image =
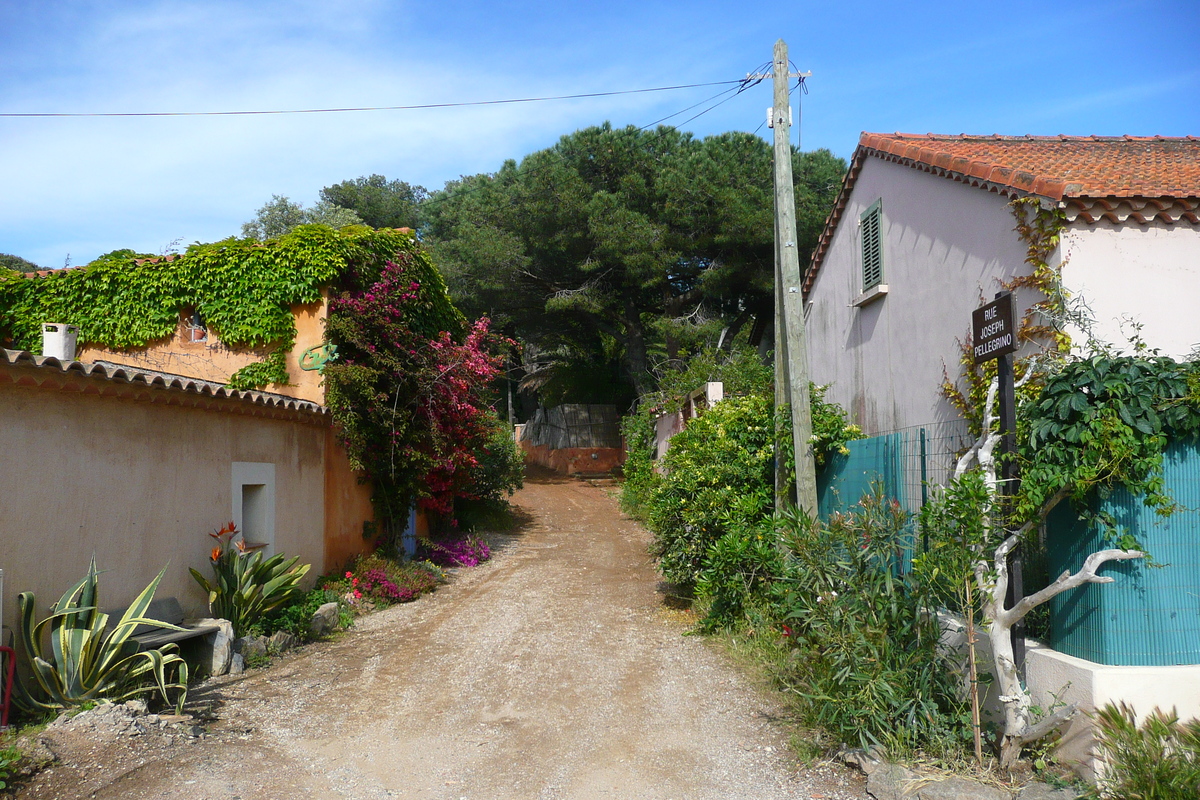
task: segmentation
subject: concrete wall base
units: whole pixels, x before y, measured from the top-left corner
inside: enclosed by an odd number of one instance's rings
[[[1026,681],[1034,703],[1046,709],[1075,702],[1080,711],[1063,730],[1056,754],[1061,762],[1072,765],[1086,780],[1094,781],[1102,765],[1095,755],[1095,738],[1090,713],[1110,703],[1125,703],[1133,707],[1140,721],[1156,708],[1175,711],[1181,720],[1200,718],[1200,665],[1172,666],[1117,666],[1103,665],[1061,653],[1035,640],[1027,640],[1026,661]],[[938,615],[943,630],[942,645],[956,664],[966,665],[966,642],[965,625],[961,617],[940,611]],[[976,655],[979,673],[994,673],[993,659],[985,629],[976,629]],[[1002,719],[997,687],[993,683],[982,700],[984,722],[996,722]]]

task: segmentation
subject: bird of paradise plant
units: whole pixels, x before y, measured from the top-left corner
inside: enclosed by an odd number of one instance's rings
[[[166,568],[142,591],[113,626],[109,627],[110,616],[98,609],[98,572],[94,555],[86,576],[68,590],[51,608],[51,615],[35,623],[35,594],[23,591],[18,597],[22,642],[35,686],[15,685],[18,705],[31,712],[54,711],[99,699],[119,701],[158,690],[165,702],[170,704],[168,689],[178,690],[175,707],[179,714],[186,698],[188,675],[187,663],[178,655],[178,646],[172,642],[157,649],[139,652],[140,644],[131,637],[139,625],[182,631],[178,626],[144,616]],[[43,633],[48,625],[50,650],[43,648]],[[146,683],[151,676],[154,684]]]
[[[244,635],[252,625],[266,614],[285,605],[299,593],[299,582],[312,566],[308,564],[297,566],[298,556],[287,559],[280,553],[264,559],[260,549],[266,545],[245,543],[234,523],[230,522],[209,535],[217,541],[209,556],[215,578],[210,581],[194,568],[188,568],[194,579],[208,594],[212,616],[229,620],[238,636]]]

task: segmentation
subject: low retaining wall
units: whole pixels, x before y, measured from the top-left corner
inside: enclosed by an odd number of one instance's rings
[[[1080,711],[1064,728],[1055,754],[1061,761],[1073,765],[1084,778],[1094,781],[1101,766],[1094,752],[1095,740],[1090,713],[1110,703],[1125,702],[1134,708],[1140,721],[1156,707],[1168,711],[1174,709],[1181,720],[1200,718],[1200,665],[1178,666],[1108,666],[1064,654],[1030,638],[1026,643],[1026,682],[1034,703],[1046,709],[1063,704],[1075,703]],[[965,622],[955,615],[939,612],[943,646],[966,661]],[[994,672],[993,659],[986,631],[980,627],[976,633],[976,653],[979,673]],[[981,700],[984,721],[1000,721],[1003,716],[998,699],[998,687],[994,682]]]
[[[553,449],[545,445],[534,445],[522,440],[520,446],[524,454],[526,462],[546,467],[566,475],[611,473],[622,465],[626,456],[623,448],[590,447]]]

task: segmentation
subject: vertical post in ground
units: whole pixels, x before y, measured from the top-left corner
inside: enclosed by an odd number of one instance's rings
[[[793,427],[793,451],[795,456],[797,505],[814,517],[817,512],[815,465],[811,440],[812,430],[801,278],[796,231],[788,82],[791,76],[786,43],[781,39],[775,43],[773,71],[774,101],[772,116],[774,135],[775,220],[777,264],[776,298],[782,298],[783,328],[776,331],[776,352],[783,348],[787,368],[786,389]],[[777,371],[777,388],[781,379]]]

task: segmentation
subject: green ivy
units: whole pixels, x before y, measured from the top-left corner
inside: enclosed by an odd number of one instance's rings
[[[1160,356],[1116,356],[1098,354],[1069,364],[1047,379],[1037,401],[1023,406],[1018,428],[1021,439],[1022,481],[1017,510],[1020,517],[1031,518],[1044,510],[1057,494],[1066,493],[1082,511],[1093,493],[1103,494],[1122,486],[1135,495],[1143,495],[1146,504],[1168,515],[1176,506],[1163,487],[1163,452],[1171,441],[1200,436],[1200,363],[1182,363]]]
[[[0,340],[8,339],[18,349],[39,351],[42,322],[59,322],[80,326],[79,342],[117,349],[139,348],[174,336],[183,309],[195,309],[224,344],[236,348],[272,348],[264,360],[241,369],[229,379],[233,388],[246,389],[288,382],[285,358],[294,345],[296,332],[291,306],[320,301],[323,289],[333,284],[368,278],[396,253],[420,251],[413,233],[391,229],[373,230],[365,226],[351,226],[338,230],[322,225],[303,225],[274,240],[229,239],[211,244],[194,244],[176,256],[154,256],[118,249],[82,268],[61,270],[30,278],[16,272],[0,272]],[[427,301],[423,320],[431,332],[455,329],[449,302]],[[426,257],[420,260],[427,285],[445,294],[445,285]]]

